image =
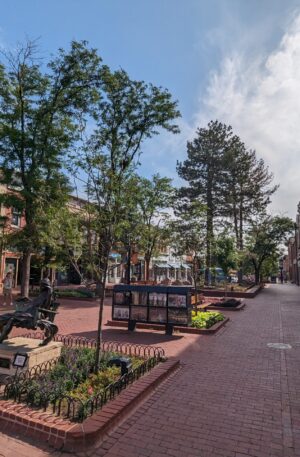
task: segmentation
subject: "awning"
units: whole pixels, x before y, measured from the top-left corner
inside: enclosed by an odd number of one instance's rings
[[[187,264],[183,263],[182,262],[181,267],[187,269],[191,269],[191,266]]]
[[[153,265],[159,268],[169,268],[169,265],[167,264],[160,263],[156,263]]]
[[[179,269],[181,268],[181,264],[176,262],[173,262],[169,263],[169,265],[170,267],[175,269],[175,268]]]

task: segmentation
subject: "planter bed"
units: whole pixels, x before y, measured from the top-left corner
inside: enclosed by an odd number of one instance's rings
[[[75,424],[62,419],[57,420],[56,416],[43,413],[40,411],[33,411],[25,405],[21,405],[10,401],[0,401],[0,428],[2,432],[12,432],[25,435],[40,442],[41,440],[58,449],[67,451],[72,453],[85,450],[100,442],[106,437],[108,433],[133,412],[138,405],[165,379],[179,367],[179,360],[174,358],[169,358],[166,362],[161,363],[152,369],[149,373],[142,377],[95,413],[80,424]]]
[[[84,296],[80,297],[64,296],[60,296],[58,293],[57,298],[59,300],[69,300],[76,301],[91,302],[95,302],[96,300],[96,298],[92,297],[86,297]]]
[[[235,291],[229,291],[229,289],[226,293],[228,297],[237,298],[253,298],[260,292],[263,287],[262,285],[259,285],[251,287],[249,289],[243,292]],[[210,297],[224,297],[225,291],[216,289],[215,290],[211,289],[201,289],[199,293],[205,296]]]
[[[214,334],[230,320],[227,316],[223,321],[218,322],[208,329],[203,328],[199,329],[200,328],[190,327],[178,326],[174,325],[174,331],[176,332],[192,334]],[[137,329],[143,329],[163,331],[165,330],[165,325],[155,324],[137,323],[136,326]],[[127,322],[121,321],[117,321],[107,321],[107,325],[109,326],[127,328],[128,326]]]
[[[211,310],[222,311],[239,311],[243,309],[244,309],[245,305],[246,305],[245,302],[241,302],[239,305],[234,307],[226,306],[225,307],[220,304],[221,305],[215,305],[217,306],[211,305],[213,304],[208,305],[207,309],[213,311]]]
[[[61,356],[57,358],[5,379],[5,383],[1,387],[0,410],[0,428],[19,431],[46,441],[59,448],[63,446],[70,449],[76,442],[79,431],[81,431],[81,446],[85,443],[91,428],[95,431],[94,438],[111,427],[128,412],[163,379],[179,365],[178,359],[165,360],[163,348],[118,342],[103,342],[102,347],[102,357],[99,371],[94,375],[92,371],[95,353],[95,340],[67,335],[56,335],[55,339],[64,344]],[[121,373],[119,358],[117,366],[113,363],[119,356],[129,369]],[[41,339],[39,333],[25,337]],[[67,442],[74,443],[68,447]]]

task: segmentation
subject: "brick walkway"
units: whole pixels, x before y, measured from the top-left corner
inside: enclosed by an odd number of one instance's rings
[[[245,311],[230,314],[231,322],[215,336],[202,336],[192,335],[168,337],[162,334],[140,331],[131,335],[125,330],[105,329],[105,339],[118,339],[162,345],[168,354],[180,356],[182,368],[164,383],[156,392],[97,449],[77,456],[135,457],[139,456],[160,457],[226,457],[265,457],[270,456],[295,457],[300,455],[300,289],[291,285],[272,285],[261,293],[256,299],[249,300]],[[59,318],[61,331],[65,333],[86,334],[93,337],[97,310],[93,304],[84,305],[85,311],[78,305],[75,315],[71,311],[71,306],[66,304],[63,308]],[[18,440],[0,434],[0,454],[6,457],[19,456],[44,457],[49,455],[65,457],[64,453],[39,450],[28,443],[21,444]],[[268,347],[267,343],[289,343],[293,348],[283,350]],[[110,307],[106,306],[106,314],[109,318]]]

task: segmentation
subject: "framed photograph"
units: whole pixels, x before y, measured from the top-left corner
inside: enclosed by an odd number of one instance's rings
[[[166,307],[167,301],[167,294],[163,293],[158,293],[152,292],[154,293],[149,293],[149,305],[152,306],[159,306]]]
[[[168,299],[168,306],[171,307],[182,308],[186,308],[187,304],[187,299],[186,295],[173,294],[169,294]]]
[[[125,300],[124,293],[122,292],[115,292],[114,295],[114,303],[117,305],[121,305],[125,304]]]
[[[145,307],[135,306],[131,308],[131,314],[130,318],[133,320],[142,321],[147,321],[147,307]]]
[[[140,305],[147,306],[148,304],[148,296],[147,292],[141,292],[139,293],[140,299],[139,297]]]
[[[139,292],[131,292],[131,304],[134,305],[139,305],[140,303],[139,304],[140,299],[139,296]]]
[[[166,323],[167,319],[167,310],[162,308],[150,308],[149,311],[149,321],[152,322],[162,323]]]
[[[135,306],[147,306],[147,292],[132,292],[131,295],[131,304]]]
[[[183,309],[169,309],[168,312],[168,322],[171,323],[181,325],[187,325],[188,323],[188,317],[186,311]]]
[[[113,317],[114,319],[127,320],[129,319],[129,307],[119,307],[115,306],[113,310]]]

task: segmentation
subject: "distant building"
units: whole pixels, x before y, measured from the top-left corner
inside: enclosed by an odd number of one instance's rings
[[[289,280],[295,284],[300,285],[300,203],[299,201],[297,216],[296,214],[295,231],[294,236],[289,239],[288,244],[288,260],[287,258]]]

